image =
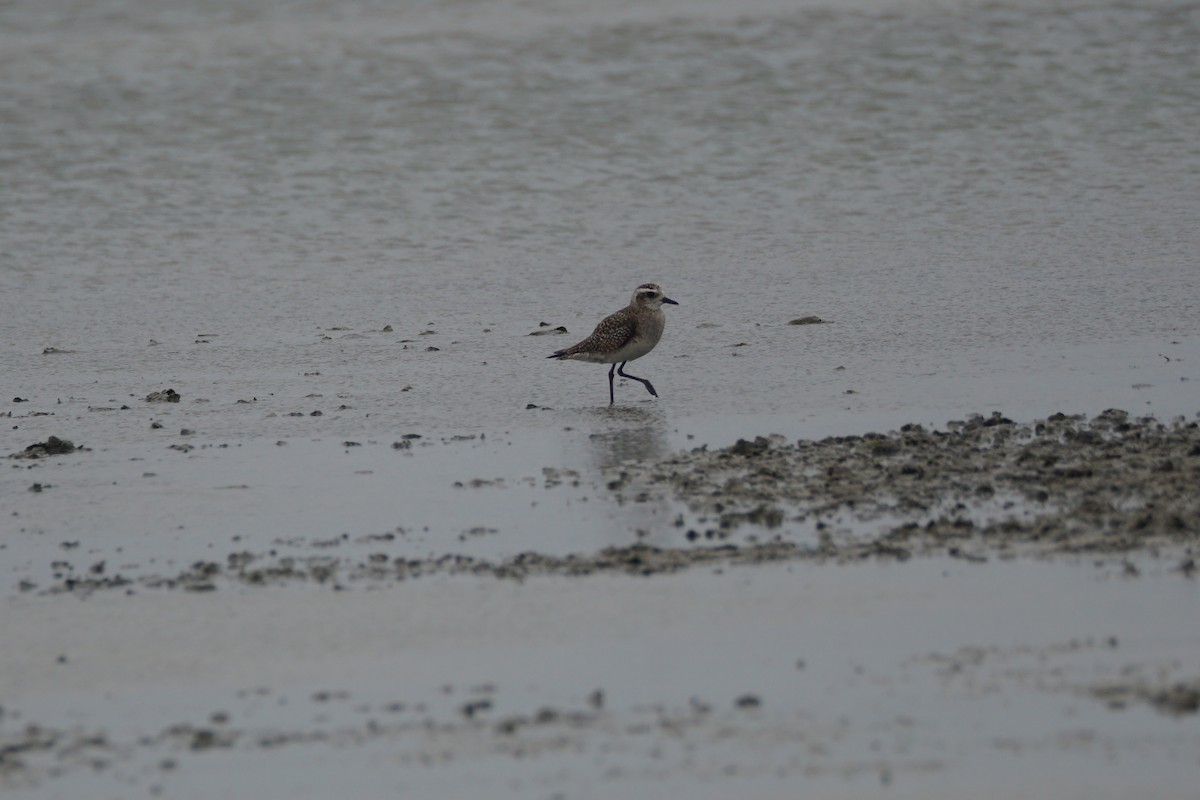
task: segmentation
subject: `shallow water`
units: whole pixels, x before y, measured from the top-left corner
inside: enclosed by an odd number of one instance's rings
[[[0,11],[0,228],[4,391],[47,403],[69,394],[97,405],[171,384],[189,401],[267,398],[307,412],[313,391],[396,426],[543,427],[524,407],[589,408],[605,401],[603,368],[540,359],[625,303],[639,281],[659,280],[676,299],[663,343],[632,372],[653,377],[672,421],[698,415],[807,413],[926,407],[948,416],[1013,401],[986,381],[1041,373],[1074,387],[1078,405],[1093,395],[1072,354],[1134,344],[1171,357],[1171,340],[1196,340],[1194,199],[1200,192],[1200,15],[1190,5],[857,3],[848,7],[656,3],[601,10],[566,4],[214,4],[103,2],[80,8],[17,2]],[[570,336],[525,338],[542,321],[568,326]],[[620,386],[622,405],[649,401],[639,385]],[[832,324],[789,328],[785,322],[812,313]],[[1133,366],[1152,372],[1166,363],[1149,354]],[[1112,382],[1110,392],[1155,379]],[[44,346],[76,351],[42,358]]]

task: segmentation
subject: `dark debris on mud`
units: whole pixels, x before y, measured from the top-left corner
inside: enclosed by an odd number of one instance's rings
[[[77,447],[71,441],[50,435],[46,441],[33,444],[20,451],[10,454],[10,458],[19,459],[32,459],[45,458],[51,456],[69,454],[78,450],[88,450],[84,447]]]
[[[215,561],[197,562],[174,576],[79,575],[66,578],[44,590],[44,594],[70,593],[84,595],[98,591],[123,588],[131,592],[141,588],[204,592],[217,590],[219,578],[248,586],[264,586],[295,582],[311,582],[341,589],[351,582],[413,579],[437,574],[470,575],[520,581],[538,575],[582,576],[600,574],[653,575],[674,572],[696,566],[759,563],[818,556],[791,543],[775,542],[740,546],[732,544],[700,548],[662,548],[641,544],[606,548],[596,553],[559,556],[528,552],[496,561],[459,554],[413,559],[374,553],[359,561],[324,556],[272,558],[246,552],[230,554],[225,564]]]
[[[1115,710],[1120,710],[1133,703],[1143,703],[1166,715],[1180,717],[1200,713],[1200,678],[1163,685],[1145,681],[1122,683],[1115,683],[1092,687],[1089,693]]]
[[[541,704],[523,711],[498,712],[492,697],[498,690],[491,684],[471,690],[474,698],[459,706],[457,712],[435,711],[425,697],[413,702],[359,702],[357,707],[369,715],[367,720],[348,719],[320,726],[256,726],[238,722],[239,712],[214,711],[205,718],[175,722],[155,731],[130,737],[81,726],[61,727],[33,724],[0,733],[0,785],[30,786],[71,771],[100,771],[137,759],[167,773],[177,768],[182,760],[219,751],[274,752],[286,747],[319,743],[337,747],[362,745],[372,741],[389,742],[390,758],[412,764],[448,763],[464,754],[487,752],[496,757],[521,759],[544,753],[576,751],[589,736],[619,735],[644,744],[647,751],[659,753],[654,733],[677,737],[689,731],[721,728],[725,735],[753,730],[757,723],[746,697],[730,703],[728,698],[692,699],[684,705],[651,704],[618,715],[604,707],[605,690],[593,690],[584,706]],[[263,687],[238,694],[237,703],[251,709],[269,696],[285,702],[290,698],[278,690]],[[351,691],[317,692],[308,701],[311,705],[352,698]]]

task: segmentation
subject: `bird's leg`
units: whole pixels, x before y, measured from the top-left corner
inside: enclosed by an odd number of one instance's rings
[[[615,399],[613,386],[614,376],[614,372],[618,365],[614,362],[610,370],[608,377],[610,389],[610,407],[614,404]]]
[[[652,396],[657,397],[658,394],[649,380],[628,374],[624,372],[623,368],[627,362],[622,362],[616,373],[623,377],[635,380],[641,382]]]

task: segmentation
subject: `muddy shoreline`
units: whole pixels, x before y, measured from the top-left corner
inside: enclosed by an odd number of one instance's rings
[[[311,543],[320,555],[289,555],[235,549],[219,560],[198,561],[173,574],[128,574],[100,563],[76,567],[64,558],[59,580],[47,587],[22,582],[21,591],[86,594],[101,590],[176,589],[198,592],[215,590],[224,581],[251,587],[303,581],[343,589],[358,584],[409,580],[430,575],[472,575],[519,581],[541,575],[582,576],[601,574],[655,575],[689,569],[800,560],[837,563],[940,555],[980,562],[993,558],[1081,556],[1103,563],[1123,560],[1130,575],[1139,569],[1129,557],[1157,559],[1192,578],[1200,535],[1200,427],[1195,420],[1162,421],[1113,409],[1093,417],[1059,415],[1019,424],[998,413],[949,423],[944,431],[907,424],[897,431],[789,442],[778,436],[759,436],[716,451],[703,447],[655,461],[630,461],[607,471],[604,488],[621,504],[673,504],[687,508],[670,523],[679,532],[680,546],[661,546],[638,542],[563,556],[529,551],[500,560],[453,552],[418,558],[388,554],[384,535],[360,537],[345,556],[331,554],[328,542]],[[46,448],[36,444],[12,457],[25,458]]]

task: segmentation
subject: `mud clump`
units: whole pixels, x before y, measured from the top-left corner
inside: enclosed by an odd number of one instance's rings
[[[1091,688],[1091,694],[1106,703],[1115,710],[1123,709],[1130,703],[1145,703],[1162,713],[1177,717],[1200,713],[1200,678],[1188,681],[1182,681],[1164,686],[1136,682],[1105,685]]]
[[[179,403],[182,397],[172,388],[167,389],[154,391],[148,394],[145,398],[145,402],[154,403],[160,403],[164,402],[171,403]]]
[[[175,575],[145,575],[131,578],[118,574],[110,576],[96,575],[84,577],[68,577],[46,589],[43,594],[57,594],[70,593],[84,596],[106,589],[125,588],[129,591],[136,587],[151,589],[165,589],[199,593],[216,591],[221,581],[256,587],[306,581],[337,586],[334,581],[342,564],[336,559],[323,556],[300,559],[285,556],[269,563],[265,557],[243,551],[229,554],[224,564],[213,561],[197,561]]]
[[[84,448],[78,448],[70,441],[51,435],[46,441],[33,444],[18,452],[10,455],[11,458],[25,458],[32,459],[43,458],[51,456],[68,454]]]
[[[740,439],[732,446],[727,450],[731,455],[747,457],[755,457],[761,455],[770,449],[771,443],[767,438],[760,436],[751,442],[744,439]]]

